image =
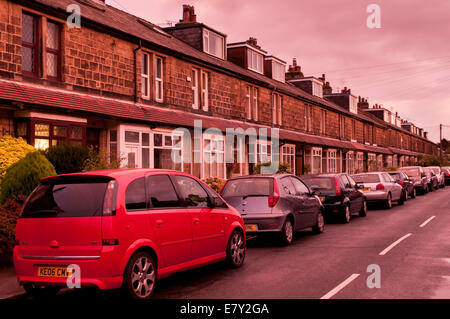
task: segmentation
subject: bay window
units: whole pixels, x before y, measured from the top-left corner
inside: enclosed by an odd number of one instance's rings
[[[224,137],[217,135],[206,135],[206,133],[203,137],[203,173],[202,178],[217,177],[226,178],[225,173],[225,152]]]
[[[327,166],[327,173],[337,173],[337,151],[335,150],[327,150],[326,156]]]
[[[295,174],[295,145],[283,145],[281,149],[281,158],[282,158],[281,162],[289,165],[289,171],[293,174]]]
[[[346,154],[346,173],[350,174],[354,174],[355,173],[354,160],[354,152],[352,151],[348,151]]]

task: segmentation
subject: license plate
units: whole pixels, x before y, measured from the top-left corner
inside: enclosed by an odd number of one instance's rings
[[[248,224],[246,225],[245,226],[245,230],[248,231],[257,231],[257,225],[255,224]]]
[[[365,191],[370,191],[370,188],[363,188],[360,190]]]
[[[325,197],[323,196],[321,196],[319,197],[322,202],[324,201]]]
[[[73,270],[72,268],[64,267],[38,267],[38,276],[41,277],[47,277],[62,278],[66,278],[70,276],[71,276]]]

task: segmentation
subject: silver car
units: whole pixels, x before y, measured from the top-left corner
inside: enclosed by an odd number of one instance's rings
[[[291,244],[295,232],[303,229],[312,227],[313,231],[317,233],[323,233],[324,227],[323,206],[316,192],[311,191],[297,176],[289,174],[276,174],[272,175],[255,175],[238,177],[229,179],[222,190],[221,195],[228,203],[239,211],[242,214],[245,224],[247,234],[278,233],[283,244]]]
[[[438,166],[430,166],[426,168],[432,169],[431,170],[436,176],[438,180],[438,186],[441,188],[445,187],[445,178],[443,170]]]
[[[371,172],[369,173],[364,173],[353,175],[351,176],[360,187],[360,189],[364,194],[368,203],[383,203],[386,209],[390,209],[394,201],[403,206],[406,195],[402,187],[396,183],[389,173],[383,172]]]

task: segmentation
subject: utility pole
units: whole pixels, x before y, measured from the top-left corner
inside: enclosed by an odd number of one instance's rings
[[[443,126],[444,125],[440,124],[440,155],[441,159],[443,155],[442,150],[442,146],[443,148],[442,143],[442,130]]]

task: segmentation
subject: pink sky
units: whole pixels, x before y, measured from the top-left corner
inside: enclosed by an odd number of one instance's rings
[[[352,93],[368,98],[371,105],[377,103],[398,112],[400,116],[429,131],[431,140],[439,142],[439,123],[450,125],[450,22],[450,0],[410,0],[406,1],[394,0],[317,0],[313,1],[299,0],[280,0],[276,1],[256,0],[144,0],[106,0],[109,4],[158,24],[162,24],[168,21],[176,22],[182,17],[182,4],[194,5],[198,21],[226,34],[228,42],[244,41],[251,36],[256,38],[263,49],[291,64],[294,56],[302,67],[305,76],[320,76],[323,72],[334,89],[346,86],[352,89]],[[369,15],[366,11],[367,6],[374,3],[381,7],[381,29],[369,29],[366,25],[366,20]],[[444,130],[444,137],[450,140],[450,127]]]

